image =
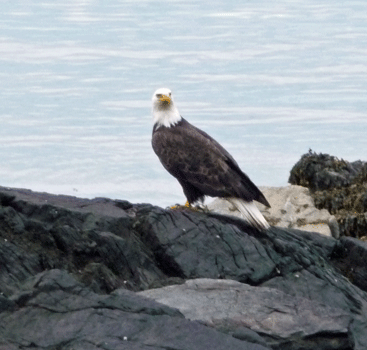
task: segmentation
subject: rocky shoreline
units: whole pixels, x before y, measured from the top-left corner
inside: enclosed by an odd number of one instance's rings
[[[304,201],[284,200],[293,219],[279,221],[266,232],[259,232],[238,218],[213,212],[196,212],[185,209],[167,210],[147,204],[138,204],[101,198],[92,200],[0,187],[0,350],[41,349],[54,350],[109,349],[118,350],[199,349],[228,349],[261,350],[268,349],[315,350],[364,350],[367,345],[367,243],[344,234],[342,227],[340,238],[297,229],[306,223],[297,215],[314,213]],[[287,189],[285,198],[296,198]],[[275,211],[287,210],[281,204]],[[311,196],[318,191],[310,190]]]

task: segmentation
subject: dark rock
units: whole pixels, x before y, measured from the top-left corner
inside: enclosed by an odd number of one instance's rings
[[[356,213],[352,214],[342,211],[335,216],[338,221],[339,225],[340,231],[344,236],[349,236],[358,238],[362,238],[366,239],[367,235],[367,213]]]
[[[106,199],[98,199],[90,200],[64,196],[56,196],[43,193],[36,193],[26,190],[16,190],[0,188],[0,235],[3,239],[0,243],[0,262],[4,268],[0,269],[0,292],[8,293],[15,282],[24,280],[46,269],[63,268],[74,274],[79,280],[89,284],[95,292],[109,292],[120,287],[136,290],[145,289],[153,283],[160,286],[165,285],[165,276],[156,265],[155,259],[150,250],[141,242],[140,238],[132,229],[135,213],[132,205],[121,201],[116,202]],[[127,210],[121,209],[121,202]]]
[[[264,350],[270,348],[238,340],[199,323],[188,321],[176,310],[139,296],[132,292],[123,290],[107,295],[98,295],[69,276],[66,272],[59,270],[50,270],[37,275],[24,283],[19,292],[12,296],[12,300],[18,306],[14,312],[4,311],[0,313],[0,349],[112,349],[116,350],[123,349],[145,350],[162,349],[188,349],[207,350],[207,348],[221,350],[225,348],[243,350]]]
[[[367,236],[367,162],[357,161],[351,163],[326,154],[318,154],[310,152],[301,157],[301,160],[292,168],[289,180],[291,184],[298,184],[309,188],[314,199],[315,205],[318,209],[327,209],[336,219],[339,225],[340,235],[345,236],[360,237]]]
[[[15,303],[7,298],[1,295],[0,296],[0,313],[7,310],[13,310],[15,307]]]
[[[363,259],[347,259],[348,254],[363,255],[364,249],[319,234],[291,229],[272,228],[261,233],[240,219],[188,210],[165,210],[146,204],[133,205],[127,202],[102,199],[90,200],[36,193],[30,191],[0,188],[0,350],[26,348],[55,350],[86,349],[202,349],[263,349],[261,341],[248,341],[244,326],[259,335],[274,349],[331,350],[365,350],[367,342],[367,303],[366,286],[363,282]],[[197,278],[235,280],[251,291],[253,308],[262,307],[266,316],[277,315],[276,322],[263,322],[262,327],[247,322],[246,308],[241,310],[241,322],[219,318],[209,328],[200,323],[187,321],[177,310],[144,300],[132,292],[182,283]],[[358,273],[352,276],[347,269],[354,263],[359,267]],[[224,304],[218,307],[218,314],[227,310]],[[292,333],[292,326],[297,327],[297,333]],[[209,298],[211,291],[203,291]]]
[[[309,250],[309,244],[313,245],[324,257],[328,257],[333,249],[336,242],[334,239],[317,234],[294,230],[284,230],[277,228],[273,228],[264,234],[249,226],[242,220],[209,213],[210,221],[207,214],[197,212],[177,211],[168,211],[157,208],[141,208],[138,213],[140,218],[139,223],[135,227],[143,240],[147,241],[165,272],[171,274],[185,278],[223,278],[232,279],[252,285],[257,285],[277,275],[279,270],[286,272],[298,271],[304,264],[306,268],[314,262]],[[304,240],[304,245],[300,245],[300,234]],[[298,251],[297,257],[293,256],[295,251]],[[273,238],[269,242],[269,236]]]
[[[361,161],[357,161],[350,163],[346,161],[327,154],[318,154],[310,150],[307,154],[304,154],[291,170],[289,179],[289,183],[306,187],[313,191],[349,186],[354,178],[364,171],[365,163]]]
[[[367,255],[367,243],[350,237],[342,237],[335,250],[333,254],[332,258],[335,262],[335,266],[339,267],[343,274],[345,276],[357,286],[363,290],[367,292],[367,271],[366,267]]]

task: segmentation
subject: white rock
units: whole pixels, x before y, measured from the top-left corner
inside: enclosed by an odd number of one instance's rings
[[[272,207],[268,208],[257,202],[255,202],[258,207],[270,225],[288,228],[294,228],[307,231],[316,232],[329,236],[333,235],[335,238],[339,238],[339,233],[338,226],[334,217],[325,209],[320,210],[315,207],[314,202],[311,196],[308,188],[294,185],[290,185],[285,187],[260,187],[260,189]],[[226,215],[232,215],[241,217],[240,212],[227,201],[221,199],[217,199],[208,205],[208,209],[215,212]]]

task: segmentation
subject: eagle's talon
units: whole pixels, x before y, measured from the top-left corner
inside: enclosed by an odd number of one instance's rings
[[[208,207],[205,205],[197,205],[193,206],[187,201],[184,205],[176,204],[172,206],[169,206],[165,209],[170,210],[188,209],[194,211],[195,211],[208,213],[209,211]]]
[[[176,210],[176,209],[185,208],[189,208],[189,209],[193,208],[188,201],[183,205],[177,204],[176,204],[172,206],[167,207],[167,209]]]

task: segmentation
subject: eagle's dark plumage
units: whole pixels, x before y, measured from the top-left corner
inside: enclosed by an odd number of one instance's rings
[[[242,172],[237,163],[233,158],[222,146],[206,133],[192,125],[180,116],[175,106],[169,89],[158,89],[153,96],[153,107],[154,123],[152,138],[152,145],[154,151],[167,171],[177,179],[181,185],[188,202],[191,204],[199,200],[203,200],[204,196],[219,197],[230,200],[251,224],[261,229],[270,227],[260,212],[252,202],[255,200],[269,207],[269,203],[261,192],[249,178],[246,174]]]

